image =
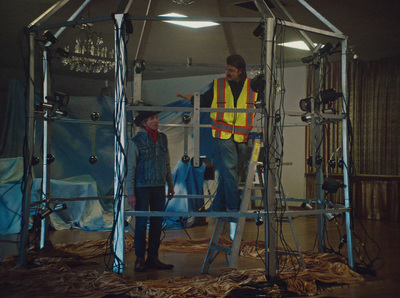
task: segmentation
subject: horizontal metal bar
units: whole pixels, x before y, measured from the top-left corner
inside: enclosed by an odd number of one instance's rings
[[[189,217],[203,217],[220,218],[227,217],[238,218],[242,217],[253,218],[266,217],[266,214],[273,215],[277,217],[300,216],[316,215],[328,213],[338,214],[339,213],[350,212],[352,208],[338,208],[334,209],[318,209],[314,210],[286,211],[279,212],[271,211],[267,212],[263,211],[258,211],[250,213],[240,212],[216,212],[212,211],[208,212],[198,212],[190,211],[186,212],[156,211],[125,211],[125,216],[141,216],[164,217],[171,217],[175,216],[180,217],[184,216]]]
[[[200,198],[213,198],[216,196],[212,195],[193,195],[189,194],[185,195],[177,195],[175,194],[173,198],[173,199],[178,198],[188,198],[192,199],[193,197],[193,199]]]
[[[347,36],[337,33],[330,31],[319,29],[312,27],[295,23],[291,22],[283,21],[282,20],[279,24],[283,26],[301,30],[304,31],[311,32],[322,35],[333,37],[340,39],[347,39]]]
[[[83,24],[100,22],[113,20],[113,16],[111,15],[103,15],[105,16],[100,16],[89,18],[63,22],[59,23],[42,25],[38,26],[34,26],[30,28],[28,28],[28,30],[34,32],[41,31],[58,28],[71,26],[72,27],[77,25],[81,25]]]
[[[128,19],[139,21],[145,21],[143,20],[150,21],[181,21],[194,22],[192,21],[199,22],[207,22],[228,23],[261,23],[261,17],[255,18],[251,18],[229,17],[176,17],[160,16],[138,15],[130,15]]]
[[[192,112],[194,111],[194,107],[182,107],[160,106],[126,106],[126,110],[128,111],[132,110],[133,111],[161,111],[182,112]],[[263,111],[264,110],[256,108],[254,109],[244,109],[230,108],[232,109],[224,108],[200,108],[200,112],[217,112],[221,111],[228,112],[245,112],[262,113]]]
[[[114,196],[100,196],[96,197],[81,197],[63,198],[52,198],[49,200],[50,202],[59,201],[76,201],[93,200],[107,200],[114,199]]]

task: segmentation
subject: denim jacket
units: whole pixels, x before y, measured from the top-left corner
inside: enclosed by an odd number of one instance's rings
[[[136,187],[142,187],[165,186],[166,182],[167,182],[169,186],[173,185],[173,181],[171,171],[167,137],[164,133],[158,131],[158,135],[156,145],[153,141],[151,136],[145,130],[141,128],[133,138],[129,142],[128,152],[127,173],[127,195],[133,195]]]

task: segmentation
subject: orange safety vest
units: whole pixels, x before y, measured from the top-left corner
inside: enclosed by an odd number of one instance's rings
[[[254,113],[217,112],[213,112],[209,114],[212,119],[212,134],[214,138],[225,139],[229,139],[233,133],[235,142],[247,142],[253,126]],[[254,108],[254,103],[257,97],[257,93],[252,91],[250,87],[250,83],[248,77],[244,83],[243,88],[237,101],[237,107],[234,106],[234,98],[229,84],[225,78],[224,78],[214,80],[214,96],[211,108],[224,108],[231,109],[229,108],[247,109]]]

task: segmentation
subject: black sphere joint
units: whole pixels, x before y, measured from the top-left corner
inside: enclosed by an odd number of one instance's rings
[[[90,155],[89,162],[92,164],[96,164],[98,160],[97,156],[96,155],[92,155],[91,157]]]
[[[98,121],[100,117],[100,113],[96,112],[93,112],[91,115],[92,122],[93,121]]]
[[[47,164],[50,164],[54,162],[55,160],[55,156],[52,154],[48,154],[46,158]]]
[[[190,123],[191,119],[190,115],[186,114],[182,117],[182,121],[185,125],[186,124]]]
[[[190,162],[190,157],[188,155],[184,155],[183,157],[182,155],[182,162],[186,164]]]
[[[39,157],[35,156],[33,156],[32,159],[31,163],[33,166],[38,165],[40,161]]]

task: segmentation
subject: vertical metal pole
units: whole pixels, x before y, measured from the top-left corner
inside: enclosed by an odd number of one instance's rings
[[[29,35],[29,76],[27,84],[29,85],[29,98],[26,99],[26,105],[27,115],[26,119],[27,123],[28,143],[28,168],[25,168],[24,177],[26,187],[23,194],[22,208],[21,231],[21,235],[19,251],[19,259],[18,263],[23,266],[26,262],[26,258],[27,248],[29,241],[29,236],[28,231],[29,227],[30,207],[30,202],[32,182],[32,176],[30,175],[30,171],[32,155],[34,143],[34,49],[35,35],[31,32]]]
[[[274,38],[274,34],[275,18],[267,18],[267,26],[265,29],[265,43],[266,53],[265,78],[266,82],[265,87],[265,101],[267,109],[267,118],[265,122],[264,134],[265,134],[264,146],[268,151],[266,156],[265,173],[264,177],[265,181],[264,196],[265,200],[264,204],[265,208],[266,220],[268,224],[265,228],[265,246],[266,274],[271,277],[277,276],[277,266],[278,262],[276,250],[277,246],[276,229],[276,216],[274,212],[276,208],[275,193],[275,182],[274,178],[276,169],[274,157],[273,153],[270,149],[273,139],[275,128],[274,129],[275,123],[274,115],[275,99],[272,90],[274,86],[272,83],[272,72],[274,68],[273,64]]]
[[[46,109],[44,113],[43,132],[43,168],[42,191],[42,200],[49,201],[50,191],[50,170],[47,163],[47,156],[49,151],[49,147],[51,142],[49,142],[49,131],[50,125],[46,119],[48,116],[48,112]],[[45,49],[43,53],[43,73],[44,77],[43,86],[43,102],[47,104],[47,99],[49,87],[48,72],[48,55],[46,50],[51,44],[51,42],[47,42],[45,45]],[[45,246],[45,242],[47,238],[47,218],[41,219],[41,223],[40,250]],[[74,20],[81,12],[92,0],[86,0],[78,9],[68,20],[69,21]],[[53,35],[57,38],[59,37],[66,28],[67,27],[62,27]],[[48,203],[47,202],[43,204],[43,208],[46,208]]]
[[[343,159],[345,165],[345,169],[343,172],[344,185],[347,185],[344,189],[344,201],[346,209],[351,207],[350,200],[350,192],[349,177],[348,170],[349,172],[348,155],[348,146],[347,125],[348,113],[346,104],[348,104],[348,96],[347,67],[347,39],[344,39],[342,42],[341,54],[342,52],[341,62],[342,92],[344,96],[342,104],[343,108],[343,112],[346,116],[342,119],[342,137]],[[352,244],[352,240],[351,217],[351,211],[349,212],[345,212],[346,230],[347,239],[348,259],[348,263],[351,268],[355,267],[353,263]]]
[[[194,103],[193,124],[194,145],[194,148],[193,167],[200,167],[200,93],[196,92],[194,95]]]
[[[323,150],[321,150],[323,139],[323,126],[317,123],[315,115],[321,111],[321,105],[314,105],[314,109],[312,119],[312,126],[314,129],[315,134],[314,137],[315,142],[314,146],[315,150],[313,153],[313,164],[316,169],[316,191],[317,205],[318,209],[324,209],[324,196],[322,188],[323,180],[324,180],[323,173]],[[319,252],[323,251],[325,247],[325,238],[324,229],[325,221],[324,214],[318,214],[317,217],[317,228],[318,248]],[[321,61],[317,76],[316,77],[318,89],[320,91],[322,90],[324,69],[323,68],[324,63]],[[316,157],[320,157],[321,163],[317,164]],[[321,97],[315,100],[321,101]]]
[[[49,181],[48,170],[49,170],[47,162],[48,148],[48,122],[46,119],[48,116],[48,111],[46,110],[44,111],[43,132],[43,165],[42,186],[42,190],[41,199],[45,201],[49,199],[47,196],[49,196],[49,184],[48,186]],[[43,74],[44,78],[43,83],[43,102],[47,104],[48,88],[48,55],[45,47],[43,54]],[[40,246],[40,250],[44,247],[46,239],[47,225],[47,219],[43,218],[41,221],[41,229]],[[47,202],[43,204],[43,208],[47,208]]]
[[[114,198],[115,202],[114,215],[115,228],[113,237],[113,247],[115,255],[113,266],[113,272],[122,274],[123,268],[122,264],[124,259],[124,210],[125,204],[124,195],[124,186],[125,166],[124,150],[126,147],[126,119],[125,110],[126,99],[125,88],[126,66],[125,45],[122,36],[122,32],[123,14],[117,14],[115,17],[115,76],[116,80],[115,85],[115,110],[114,117],[115,127],[114,127],[116,135],[115,140],[115,159],[114,182]]]

